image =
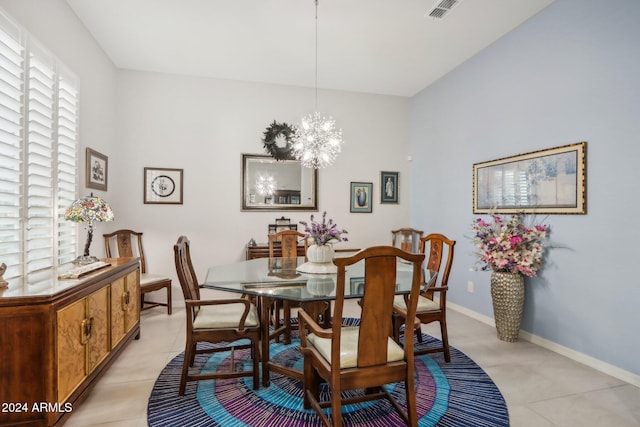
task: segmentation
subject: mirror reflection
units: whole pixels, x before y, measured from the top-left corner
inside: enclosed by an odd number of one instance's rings
[[[317,170],[303,167],[300,161],[293,160],[276,161],[273,157],[266,155],[259,155],[243,154],[242,210],[317,210]]]

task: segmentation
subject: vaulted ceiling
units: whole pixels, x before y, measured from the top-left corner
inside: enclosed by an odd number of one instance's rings
[[[314,0],[66,0],[69,5],[118,68],[297,86],[315,87],[316,25]],[[317,27],[318,63],[317,83],[320,88],[402,96],[412,96],[458,66],[553,2],[546,0],[319,0]],[[441,19],[428,16],[437,5],[452,5]]]

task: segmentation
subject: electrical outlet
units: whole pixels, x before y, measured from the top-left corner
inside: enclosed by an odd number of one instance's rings
[[[468,281],[467,286],[467,290],[469,293],[473,293],[474,291],[474,283],[472,281]]]

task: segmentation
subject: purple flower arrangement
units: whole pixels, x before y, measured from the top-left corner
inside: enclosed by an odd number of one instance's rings
[[[313,239],[313,241],[316,245],[321,246],[333,243],[333,242],[348,241],[347,237],[343,237],[343,234],[348,234],[347,230],[339,229],[332,219],[326,219],[327,212],[325,210],[322,215],[322,222],[318,222],[314,220],[314,215],[311,215],[310,222],[300,221],[300,224],[305,226],[304,232],[306,233],[305,239]]]

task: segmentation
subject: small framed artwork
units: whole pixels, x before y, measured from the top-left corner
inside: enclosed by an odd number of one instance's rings
[[[350,212],[355,213],[372,213],[372,183],[358,182],[351,182]]]
[[[158,168],[144,167],[144,204],[183,204],[183,169]]]
[[[96,151],[86,147],[86,187],[100,190],[107,191],[108,177],[108,157]]]
[[[354,277],[350,278],[350,295],[363,295],[364,293],[365,277]]]
[[[380,184],[381,202],[383,204],[398,204],[398,180],[399,172],[394,172],[382,171]]]
[[[546,149],[480,163],[473,164],[473,212],[477,214],[496,213],[565,214],[586,214],[586,141],[580,143]]]

